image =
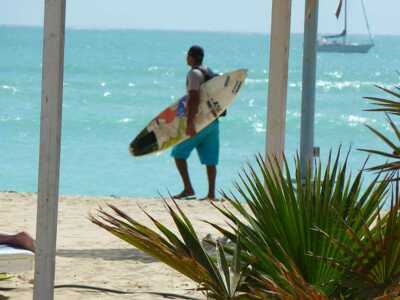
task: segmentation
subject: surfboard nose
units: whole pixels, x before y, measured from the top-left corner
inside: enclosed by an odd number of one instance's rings
[[[235,71],[231,73],[238,73],[242,75],[243,77],[247,77],[248,71],[249,70],[244,68],[242,69],[238,69]]]
[[[140,154],[137,150],[137,146],[136,148],[135,145],[133,141],[130,144],[128,149],[131,155],[136,156],[140,156]]]
[[[129,148],[129,152],[134,156],[140,156],[148,154],[157,150],[157,140],[155,135],[153,131],[149,131],[145,129],[130,143]]]

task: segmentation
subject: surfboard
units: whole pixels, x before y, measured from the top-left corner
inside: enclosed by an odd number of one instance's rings
[[[184,141],[190,137],[186,134],[187,117],[186,104],[186,95],[179,100],[169,106],[156,116],[133,140],[129,146],[130,153],[134,156],[141,156],[162,151]],[[247,70],[240,69],[217,76],[203,83],[200,88],[200,99],[198,112],[195,117],[195,123],[196,131],[199,132],[206,127],[221,115],[232,102],[242,87],[247,75]]]

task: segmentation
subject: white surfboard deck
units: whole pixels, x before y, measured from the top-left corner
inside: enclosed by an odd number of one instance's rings
[[[29,271],[33,269],[34,258],[34,254],[30,251],[13,247],[8,245],[0,245],[0,273],[7,273],[11,274]]]

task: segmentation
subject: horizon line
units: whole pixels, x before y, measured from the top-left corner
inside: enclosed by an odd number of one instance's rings
[[[72,30],[92,30],[105,31],[122,30],[143,31],[180,32],[184,32],[191,33],[189,32],[204,33],[214,33],[237,34],[247,34],[270,35],[270,31],[264,31],[266,32],[258,31],[246,31],[224,30],[220,29],[214,30],[189,29],[167,28],[142,28],[138,27],[106,26],[86,26],[66,25],[65,28]],[[31,24],[1,24],[0,22],[0,27],[17,27],[24,28],[22,27],[31,28],[43,28],[43,25]],[[400,36],[400,34],[394,33],[380,33],[376,34],[373,34],[373,36]],[[349,35],[369,35],[366,33],[360,33],[354,32]],[[305,33],[301,31],[295,31],[290,34],[297,34],[302,35]],[[320,32],[318,34],[330,34],[333,32]]]

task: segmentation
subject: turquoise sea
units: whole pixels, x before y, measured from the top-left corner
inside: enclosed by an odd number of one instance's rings
[[[264,153],[265,143],[269,36],[258,34],[124,30],[89,30],[67,29],[66,37],[60,193],[65,194],[148,196],[180,192],[181,183],[169,152],[141,158],[130,157],[127,149],[130,141],[161,109],[185,93],[185,52],[191,44],[202,44],[206,50],[206,64],[219,73],[243,67],[249,69],[249,79],[230,109],[227,117],[221,120],[221,159],[217,179],[218,189],[231,190],[240,170],[259,153]],[[318,54],[318,66],[315,143],[321,148],[321,160],[326,159],[328,152],[342,144],[345,151],[351,146],[350,164],[354,171],[359,170],[367,155],[355,149],[365,147],[380,147],[380,143],[364,126],[368,123],[390,135],[390,131],[381,114],[362,111],[369,107],[363,96],[382,95],[373,85],[396,86],[400,80],[396,72],[400,67],[400,36],[377,36],[375,48],[367,54]],[[42,49],[42,28],[6,27],[0,28],[0,190],[33,191],[37,190]],[[301,83],[302,67],[302,35],[292,35],[291,43],[287,122],[286,153],[291,159],[299,148]],[[194,187],[199,196],[205,196],[207,186],[205,173],[194,152],[189,162]],[[367,38],[362,36],[352,36],[354,40]]]

